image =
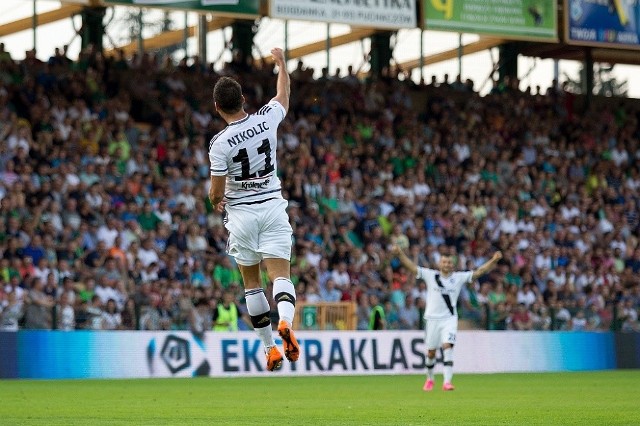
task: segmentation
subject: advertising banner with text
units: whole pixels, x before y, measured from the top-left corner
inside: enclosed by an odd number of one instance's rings
[[[114,4],[145,7],[155,7],[179,10],[190,10],[200,12],[210,12],[214,14],[225,15],[247,15],[247,17],[255,17],[259,16],[260,6],[260,0],[103,0],[108,4]]]
[[[640,49],[640,0],[565,0],[565,34],[566,42],[571,44],[628,48]]]
[[[553,41],[557,39],[557,0],[423,0],[424,28],[428,30],[436,30],[483,34],[510,39],[543,40]]]
[[[152,332],[148,331],[94,332],[21,331],[17,332],[0,332],[0,378],[135,378],[208,376],[213,377],[275,375],[356,375],[419,374],[424,372],[425,356],[424,332],[418,331],[350,332],[297,332],[301,348],[301,358],[295,363],[285,362],[281,370],[274,373],[265,372],[265,357],[262,345],[253,332],[221,333],[208,332],[201,336],[188,332]],[[455,350],[456,373],[528,372],[596,370],[616,368],[616,344],[614,333],[564,332],[479,332],[460,331]],[[438,354],[439,372],[442,360]]]
[[[270,0],[270,16],[274,18],[283,19],[315,21],[347,24],[355,26],[390,29],[409,28],[415,28],[417,24],[416,2],[414,0],[356,1],[307,0]]]

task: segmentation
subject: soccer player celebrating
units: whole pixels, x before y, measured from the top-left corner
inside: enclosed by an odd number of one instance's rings
[[[277,174],[276,152],[277,146],[277,127],[286,115],[289,107],[290,83],[283,52],[280,48],[273,48],[271,53],[278,68],[276,95],[270,102],[251,115],[245,112],[243,105],[245,101],[240,84],[232,78],[222,76],[215,85],[213,96],[216,110],[229,126],[212,138],[209,148],[211,167],[211,184],[208,197],[216,211],[225,213],[224,224],[229,233],[227,248],[227,253],[235,258],[243,278],[247,307],[254,328],[264,344],[267,361],[267,370],[273,371],[281,368],[283,358],[274,341],[270,321],[270,306],[260,283],[260,262],[264,262],[269,278],[273,283],[273,292],[280,319],[277,331],[282,338],[285,355],[289,361],[294,362],[299,358],[299,347],[292,330],[296,298],[294,287],[290,279],[290,266],[292,231],[286,209],[287,203],[281,193],[281,184]]]
[[[453,370],[453,349],[456,339],[458,320],[456,305],[463,284],[471,284],[474,280],[490,271],[502,257],[501,251],[495,252],[491,259],[474,271],[453,272],[453,262],[450,255],[441,255],[439,262],[439,270],[430,269],[418,266],[412,262],[398,246],[394,244],[392,252],[411,273],[415,274],[417,279],[423,279],[427,285],[427,305],[424,317],[426,321],[425,329],[426,333],[427,356],[426,361],[427,375],[423,390],[432,391],[434,384],[434,372],[436,349],[442,347],[443,352],[444,376],[443,390],[450,391],[455,389],[452,384]]]

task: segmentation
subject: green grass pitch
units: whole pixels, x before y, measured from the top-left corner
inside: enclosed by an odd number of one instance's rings
[[[436,377],[436,389],[430,393],[422,392],[423,376],[272,377],[216,379],[212,378],[124,380],[0,381],[0,425],[89,425],[93,424],[174,425],[419,425],[433,424],[460,425],[472,424],[485,425],[577,424],[584,425],[640,424],[640,369],[600,372],[527,374],[458,375],[454,376],[455,392],[441,391],[441,376]]]

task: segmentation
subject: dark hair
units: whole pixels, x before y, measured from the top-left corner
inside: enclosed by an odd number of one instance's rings
[[[225,113],[230,114],[236,113],[242,109],[243,100],[242,99],[242,89],[239,83],[231,77],[221,77],[216,83],[214,87],[213,96],[218,108]]]

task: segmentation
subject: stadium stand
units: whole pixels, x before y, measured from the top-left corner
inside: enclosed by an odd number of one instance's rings
[[[456,252],[458,269],[474,268],[497,248],[506,255],[497,269],[460,297],[462,318],[487,329],[639,330],[640,282],[640,110],[631,103],[610,101],[580,112],[574,95],[562,89],[520,91],[518,81],[497,82],[489,95],[480,97],[469,80],[420,85],[388,75],[364,82],[351,75],[314,77],[301,61],[293,73],[291,110],[282,128],[279,164],[296,242],[291,272],[301,302],[355,301],[358,328],[367,329],[371,294],[383,300],[390,328],[415,329],[421,326],[425,290],[386,251],[390,243],[405,244],[417,264],[435,266],[440,250]],[[0,329],[210,329],[210,315],[225,289],[234,291],[243,310],[240,276],[225,251],[226,235],[220,216],[213,213],[207,199],[209,138],[224,127],[212,107],[211,90],[217,77],[231,74],[242,83],[250,113],[272,97],[273,70],[269,64],[231,62],[218,71],[191,58],[175,64],[150,54],[106,58],[89,47],[73,62],[60,50],[43,62],[32,51],[20,63],[3,53],[0,60]]]

